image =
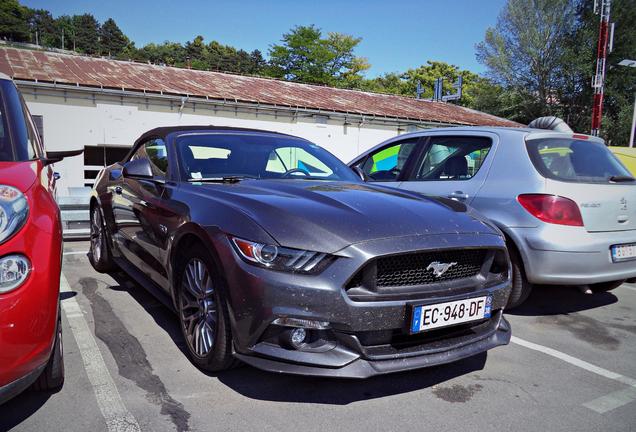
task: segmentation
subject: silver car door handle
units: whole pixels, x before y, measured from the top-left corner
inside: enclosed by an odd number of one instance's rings
[[[459,200],[467,200],[469,197],[469,195],[461,191],[454,191],[448,195],[449,198]]]

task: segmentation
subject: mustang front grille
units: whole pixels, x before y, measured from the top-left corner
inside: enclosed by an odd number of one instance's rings
[[[489,251],[485,249],[476,249],[474,250],[454,250],[423,252],[395,255],[372,260],[361,269],[347,284],[347,288],[352,288],[362,286],[369,288],[384,287],[419,286],[473,277],[480,273]]]

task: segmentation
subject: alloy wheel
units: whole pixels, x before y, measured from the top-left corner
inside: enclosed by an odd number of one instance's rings
[[[194,354],[200,357],[205,357],[213,350],[216,333],[218,314],[213,282],[207,267],[203,261],[197,258],[193,258],[186,265],[182,275],[180,294],[180,316],[188,344]]]
[[[94,261],[98,263],[100,262],[102,254],[102,247],[104,239],[103,230],[103,226],[99,209],[94,206],[93,213],[91,220],[90,235],[90,246]]]

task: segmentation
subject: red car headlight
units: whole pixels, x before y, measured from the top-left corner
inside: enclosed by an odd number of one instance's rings
[[[23,193],[13,187],[4,185],[0,185],[0,244],[7,240],[13,235],[23,226],[27,219],[29,210],[29,206],[26,198]]]

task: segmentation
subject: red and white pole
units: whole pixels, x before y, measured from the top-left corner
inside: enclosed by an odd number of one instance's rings
[[[592,85],[594,92],[591,131],[591,135],[599,136],[602,119],[602,115],[606,62],[608,51],[608,44],[611,44],[610,37],[610,8],[611,0],[596,0],[600,3],[595,3],[595,7],[600,6],[599,12],[600,16],[600,26],[597,53],[596,73],[592,81]]]

